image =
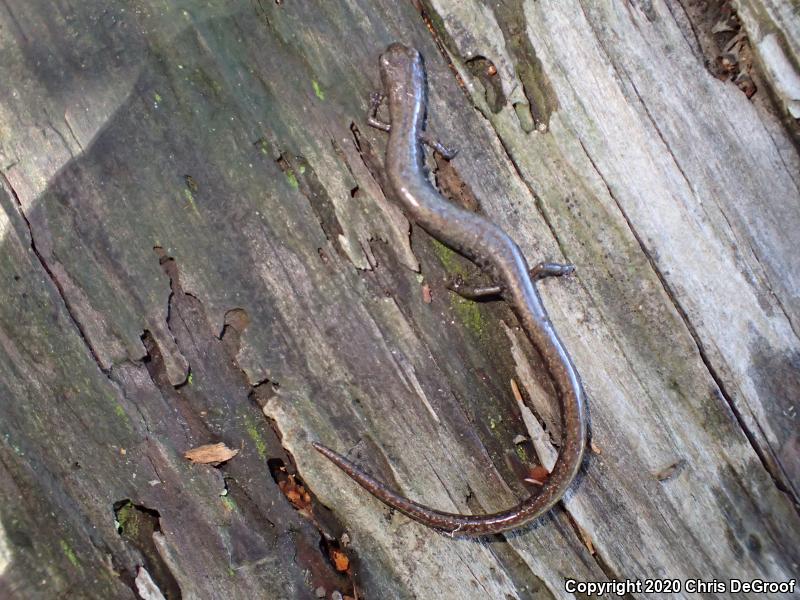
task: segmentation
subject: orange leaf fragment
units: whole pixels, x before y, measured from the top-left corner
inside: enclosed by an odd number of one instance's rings
[[[597,554],[593,544],[592,539],[588,532],[579,525],[576,524],[580,535],[586,547],[592,555]]]
[[[335,567],[337,571],[342,572],[347,571],[349,567],[349,559],[345,553],[340,550],[333,548],[331,551],[331,557],[333,561]]]
[[[431,290],[429,285],[425,284],[422,287],[422,298],[424,303],[429,304],[432,302],[432,295]]]
[[[299,510],[304,511],[309,511],[311,504],[311,496],[304,486],[297,482],[294,475],[290,474],[287,479],[279,481],[278,485],[280,489],[291,503]]]
[[[535,484],[539,485],[543,485],[549,476],[549,471],[541,465],[536,466],[531,468],[528,475],[525,479],[526,482]]]
[[[202,445],[184,452],[184,457],[195,463],[204,464],[210,464],[217,465],[226,462],[238,454],[240,450],[227,447],[223,442],[218,443]]]

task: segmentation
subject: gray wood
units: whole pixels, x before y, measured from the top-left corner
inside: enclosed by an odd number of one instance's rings
[[[152,583],[168,598],[314,598],[318,589],[361,598],[570,598],[563,580],[675,578],[787,580],[797,576],[800,558],[798,398],[800,389],[800,199],[797,150],[762,88],[751,98],[707,70],[709,23],[688,3],[546,1],[304,2],[15,2],[0,4],[0,466],[0,596],[14,598],[130,598],[152,594]],[[545,303],[586,384],[592,419],[591,450],[578,481],[560,506],[528,528],[490,539],[448,539],[387,510],[316,453],[308,442],[318,440],[350,456],[410,496],[446,510],[479,512],[503,509],[531,490],[521,482],[537,459],[533,443],[513,443],[520,434],[558,447],[559,415],[549,378],[503,303],[469,303],[445,290],[446,278],[478,275],[473,266],[407,223],[381,187],[384,134],[367,128],[364,116],[382,48],[395,39],[416,46],[425,55],[430,85],[429,129],[460,152],[450,164],[430,159],[431,176],[446,194],[499,222],[518,241],[530,260],[575,262],[575,276],[540,283]],[[241,452],[218,467],[189,463],[183,452],[216,441]],[[298,511],[283,493],[290,474],[314,495],[311,506]],[[544,428],[525,425],[508,384],[514,378]],[[348,572],[336,571],[335,551],[349,557]]]
[[[759,73],[763,76],[774,101],[778,106],[778,113],[783,119],[797,138],[799,132],[798,123],[800,116],[800,19],[798,19],[798,4],[794,2],[783,2],[779,0],[740,0],[735,3],[737,14],[741,21],[759,68]]]

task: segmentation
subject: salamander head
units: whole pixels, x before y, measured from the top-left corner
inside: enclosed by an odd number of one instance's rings
[[[380,67],[382,80],[387,89],[390,82],[394,82],[403,81],[407,79],[410,70],[422,70],[422,58],[419,52],[414,48],[398,43],[392,43],[380,57]]]

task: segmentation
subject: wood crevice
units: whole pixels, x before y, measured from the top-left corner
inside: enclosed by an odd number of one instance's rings
[[[71,303],[64,291],[63,286],[37,247],[31,224],[26,214],[19,196],[4,172],[0,171],[0,178],[14,201],[27,230],[31,248],[39,263],[57,292],[73,325],[99,370],[108,378],[109,369],[105,368],[96,350],[88,339],[85,329],[76,315]]]
[[[338,548],[338,536],[330,532],[345,532],[330,510],[318,501],[310,488],[302,480],[291,452],[283,445],[281,433],[276,423],[264,414],[263,409],[267,402],[278,393],[281,384],[269,378],[253,383],[238,361],[241,336],[251,321],[247,311],[239,307],[226,311],[223,329],[217,336],[211,330],[201,300],[183,290],[180,281],[180,270],[175,259],[159,249],[159,263],[170,280],[170,306],[167,327],[180,351],[186,342],[175,332],[174,318],[180,319],[180,327],[191,333],[192,342],[202,354],[202,345],[219,343],[227,360],[242,382],[244,401],[257,412],[264,427],[259,427],[261,441],[255,440],[256,449],[263,459],[262,472],[272,479],[283,498],[296,514],[322,537]],[[182,404],[184,417],[188,417],[187,441],[223,441],[232,444],[239,430],[238,419],[230,420],[224,425],[212,422],[211,405],[206,408],[195,390],[198,382],[187,376],[187,380],[176,385],[169,384],[156,340],[151,338],[148,342],[148,370],[156,386]],[[234,500],[246,517],[264,528],[273,529],[279,524],[263,506],[264,496],[256,497],[252,489],[252,473],[238,456],[215,467],[221,473],[228,497]],[[354,568],[338,570],[332,557],[324,554],[322,563],[313,551],[316,546],[296,539],[301,554],[296,557],[310,572],[314,581],[351,593],[360,586]],[[341,553],[338,564],[358,560],[353,548],[336,550]],[[232,404],[228,410],[238,410]],[[252,422],[247,428],[257,427]],[[209,342],[202,341],[205,335]],[[204,324],[208,331],[202,331]]]
[[[771,478],[777,489],[793,497],[793,505],[800,513],[800,508],[788,482],[783,478],[781,470],[773,456],[771,448],[762,448],[755,435],[750,429],[708,354],[698,332],[668,281],[660,269],[621,203],[614,194],[582,141],[578,139],[583,151],[619,212],[637,243],[643,255],[647,260],[651,270],[658,280],[662,289],[682,321],[692,339],[704,366],[724,401],[760,462]]]

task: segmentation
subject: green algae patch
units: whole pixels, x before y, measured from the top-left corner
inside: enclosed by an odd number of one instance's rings
[[[129,432],[133,432],[133,426],[131,422],[130,418],[124,408],[119,402],[115,402],[113,409],[116,416],[124,425]]]
[[[262,459],[266,459],[267,449],[267,445],[258,428],[255,422],[251,420],[249,416],[244,417],[246,431],[253,442],[259,455]]]
[[[223,505],[227,510],[231,512],[235,512],[237,508],[235,502],[227,495],[221,495],[220,498]]]
[[[314,92],[318,99],[325,101],[325,95],[320,85],[316,80],[312,80],[311,82]]]
[[[287,181],[292,188],[296,190],[299,189],[299,183],[297,178],[293,170],[287,170],[285,173]]]
[[[195,202],[194,196],[188,188],[184,188],[183,193],[184,198],[189,204],[191,208],[198,216],[200,215],[199,211]]]
[[[80,562],[77,557],[75,553],[66,540],[60,538],[59,542],[61,549],[63,553],[71,564],[76,568],[80,568]]]
[[[516,444],[516,453],[517,455],[523,463],[528,463],[528,460],[527,453],[524,447],[518,444],[517,446]]]
[[[450,306],[454,313],[457,320],[473,333],[481,337],[485,330],[485,323],[479,303],[463,298],[455,293],[450,293]],[[466,262],[454,251],[436,239],[432,239],[432,248],[446,272],[454,276],[467,278],[471,270]]]
[[[117,525],[117,529],[120,534],[124,534],[130,537],[136,537],[139,529],[139,522],[137,517],[137,513],[132,502],[127,502],[118,509],[116,517]]]
[[[454,293],[451,296],[451,306],[459,322],[463,324],[470,331],[478,336],[482,335],[485,329],[485,323],[478,303],[462,298]]]
[[[270,155],[270,151],[267,142],[262,137],[255,144],[258,149],[263,155],[268,156]]]
[[[458,262],[456,253],[441,242],[432,237],[432,246],[435,254],[446,271],[450,272],[463,274],[463,270]]]
[[[121,405],[117,403],[114,408],[115,414],[120,418],[126,421],[127,421],[127,415],[124,409]]]

